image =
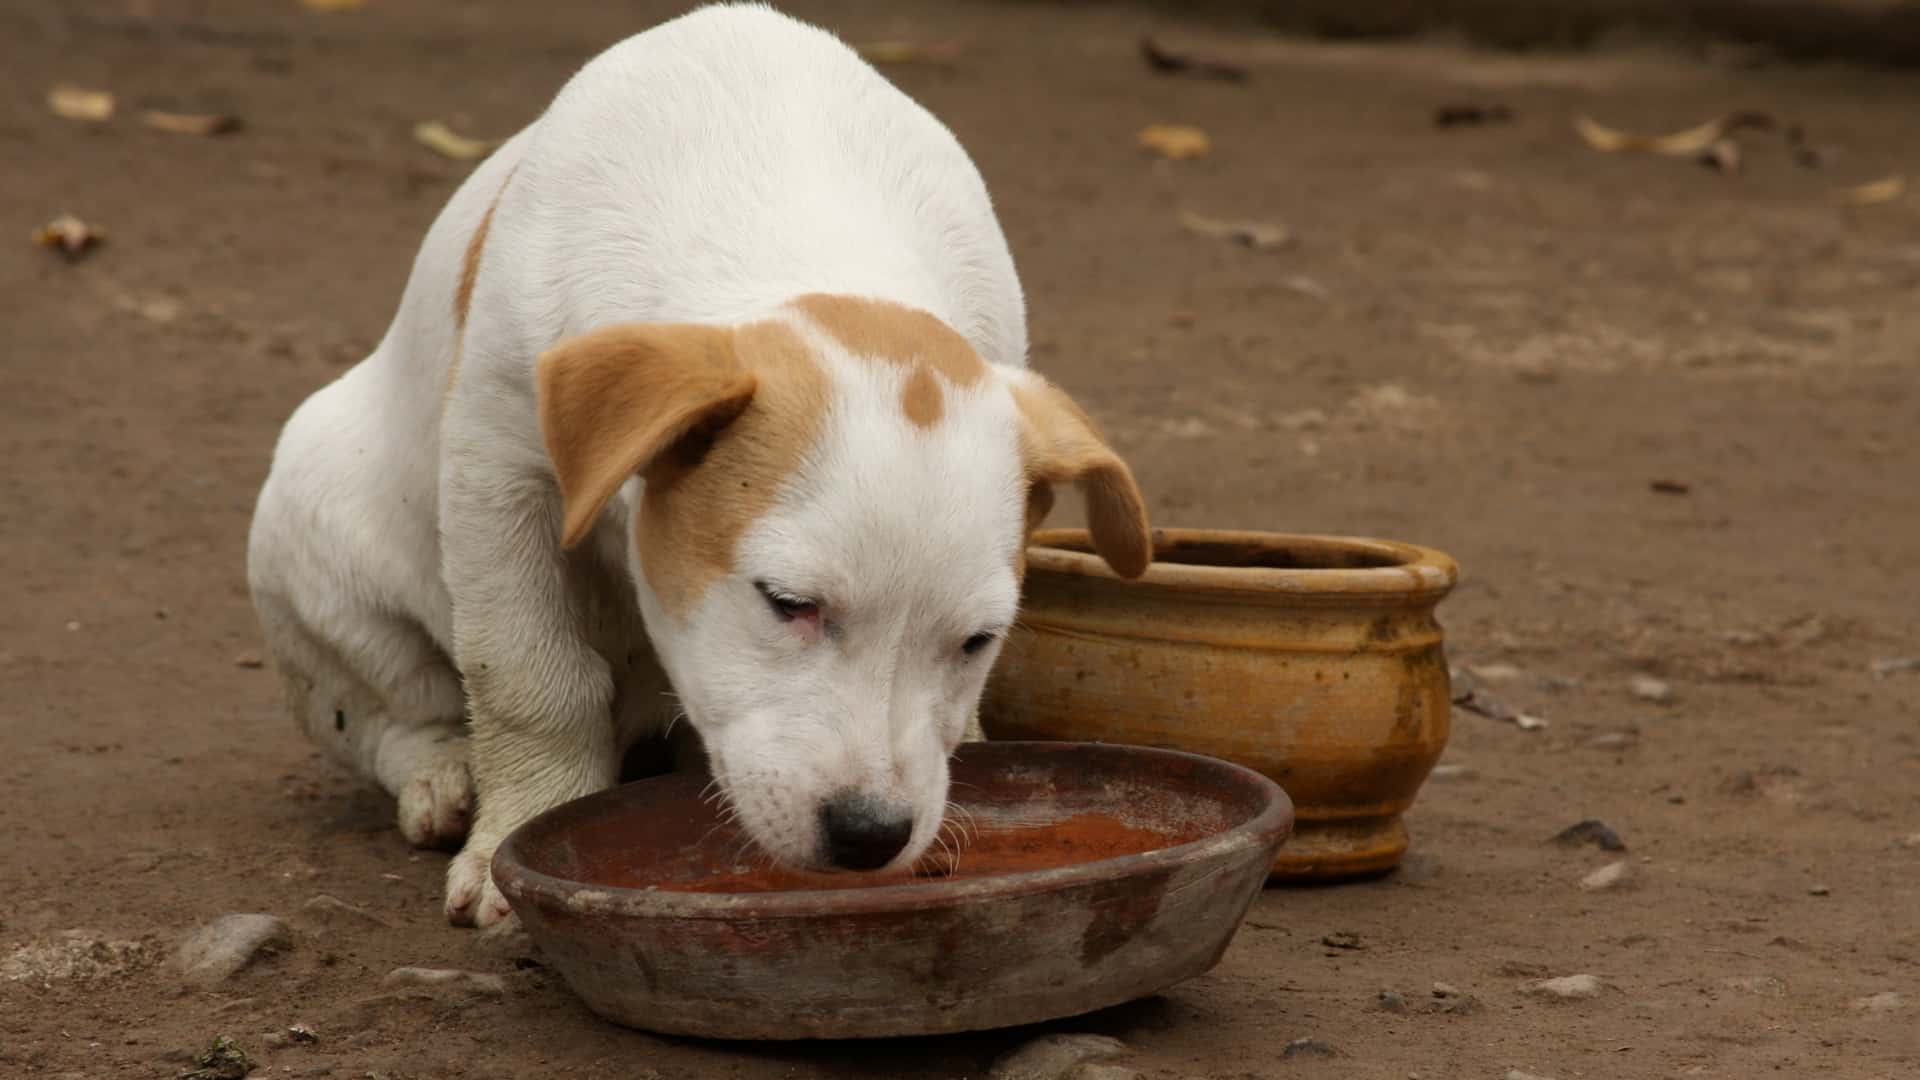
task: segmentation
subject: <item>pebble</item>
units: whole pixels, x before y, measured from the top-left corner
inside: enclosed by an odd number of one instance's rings
[[[401,967],[389,972],[381,981],[382,988],[423,988],[436,991],[467,992],[491,996],[505,995],[507,981],[499,975],[458,969],[441,969],[417,967]]]
[[[1585,891],[1602,891],[1618,889],[1631,884],[1633,875],[1632,865],[1627,860],[1620,860],[1599,868],[1581,878],[1579,888]]]
[[[1831,890],[1826,884],[1815,884],[1808,889],[1809,895],[1817,897],[1824,897],[1830,895]]]
[[[1430,781],[1445,782],[1468,780],[1477,777],[1477,772],[1470,766],[1450,764],[1435,765],[1429,774]]]
[[[1625,749],[1633,745],[1634,737],[1627,733],[1621,732],[1602,733],[1589,739],[1585,745],[1590,748],[1608,750],[1616,750]]]
[[[1564,1001],[1593,999],[1599,997],[1607,985],[1596,976],[1589,974],[1575,974],[1536,982],[1525,987],[1525,991],[1534,996]]]
[[[1087,1064],[1104,1062],[1125,1054],[1128,1048],[1121,1040],[1106,1036],[1087,1034],[1053,1034],[1034,1039],[1007,1053],[994,1063],[989,1073],[990,1080],[1076,1080],[1076,1072]]]
[[[1505,1073],[1503,1080],[1549,1080],[1551,1078],[1517,1069],[1513,1069]]]
[[[1849,1003],[1849,1009],[1860,1012],[1876,1013],[1885,1013],[1903,1008],[1907,1002],[1905,996],[1899,992],[1885,991],[1855,999]]]
[[[1920,832],[1914,832],[1907,835],[1902,841],[1902,845],[1908,848],[1920,849]]]
[[[1399,1014],[1404,1014],[1409,1010],[1404,996],[1393,990],[1381,990],[1376,997],[1377,1007],[1383,1011]]]
[[[1442,982],[1434,982],[1432,991],[1434,1000],[1433,1007],[1434,1011],[1450,1014],[1461,1015],[1477,1012],[1480,1007],[1479,999],[1449,984]]]
[[[193,931],[177,947],[170,964],[185,981],[202,986],[216,985],[234,976],[250,964],[258,955],[288,947],[292,942],[286,923],[274,915],[255,913],[236,913],[221,916]]]
[[[302,904],[301,913],[312,920],[323,924],[368,927],[387,927],[391,925],[385,918],[369,910],[326,894],[317,894]]]
[[[243,669],[260,669],[264,667],[264,660],[256,654],[240,654],[234,661],[236,666]]]
[[[1776,977],[1764,975],[1735,976],[1723,980],[1723,985],[1732,990],[1764,997],[1785,997],[1787,993],[1787,986],[1782,980]]]
[[[1875,678],[1884,678],[1897,672],[1920,671],[1920,657],[1903,657],[1874,660],[1869,665],[1870,671]]]
[[[1282,1058],[1290,1058],[1306,1056],[1325,1057],[1336,1057],[1336,1052],[1330,1044],[1311,1038],[1301,1038],[1290,1041],[1283,1050]]]
[[[1645,674],[1635,674],[1629,680],[1629,689],[1632,695],[1639,700],[1660,704],[1670,703],[1676,698],[1671,684],[1664,680]]]
[[[1586,819],[1564,829],[1554,837],[1553,841],[1563,847],[1576,847],[1589,842],[1605,851],[1623,851],[1627,849],[1625,843],[1613,829],[1598,819]]]

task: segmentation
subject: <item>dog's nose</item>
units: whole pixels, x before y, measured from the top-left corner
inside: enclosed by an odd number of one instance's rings
[[[851,870],[871,870],[887,865],[907,844],[912,834],[912,814],[869,795],[848,792],[830,798],[821,806],[820,819],[825,836],[829,861],[836,867]]]

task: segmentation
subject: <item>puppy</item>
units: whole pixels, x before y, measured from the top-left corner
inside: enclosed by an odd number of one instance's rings
[[[255,512],[248,551],[251,594],[295,721],[313,740],[397,797],[400,831],[418,846],[465,844],[449,867],[444,910],[455,924],[488,926],[510,913],[488,872],[495,845],[531,815],[614,784],[625,746],[683,715],[703,744],[721,796],[755,845],[786,866],[861,868],[909,865],[943,821],[950,754],[969,731],[989,668],[1016,615],[1025,543],[1064,482],[1083,490],[1096,549],[1117,574],[1139,575],[1152,554],[1143,500],[1128,469],[1065,394],[1025,369],[1024,298],[982,180],[951,133],[830,35],[754,4],[706,7],[618,44],[583,67],[540,118],[476,168],[429,230],[388,334],[370,356],[307,400],[286,424]]]

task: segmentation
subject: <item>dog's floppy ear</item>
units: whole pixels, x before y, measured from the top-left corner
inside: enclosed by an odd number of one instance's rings
[[[1119,576],[1132,579],[1144,573],[1152,559],[1152,538],[1143,498],[1131,472],[1105,440],[1092,420],[1064,392],[1030,372],[1012,382],[1013,394],[1026,423],[1025,450],[1030,481],[1029,528],[1036,527],[1052,504],[1050,484],[1071,481],[1082,488],[1094,549]]]
[[[709,438],[744,411],[756,391],[756,380],[737,357],[731,330],[701,325],[631,324],[607,327],[562,341],[541,355],[537,369],[538,417],[564,502],[563,544],[570,548],[586,536],[605,504],[629,477],[644,471],[682,444]]]

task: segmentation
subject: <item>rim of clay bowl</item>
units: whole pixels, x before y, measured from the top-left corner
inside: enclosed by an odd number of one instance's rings
[[[1034,571],[1198,594],[1284,594],[1294,596],[1327,595],[1356,600],[1371,596],[1402,602],[1442,598],[1457,585],[1458,569],[1454,559],[1437,549],[1405,542],[1363,537],[1196,528],[1153,528],[1154,560],[1140,579],[1121,579],[1094,553],[1090,535],[1086,529],[1060,528],[1038,530],[1029,542],[1027,565],[1030,576]],[[1191,559],[1191,552],[1209,549],[1220,552],[1219,561],[1204,562]],[[1162,561],[1169,554],[1186,557]]]
[[[861,888],[734,893],[629,888],[557,878],[530,867],[518,850],[531,830],[580,802],[605,796],[618,788],[562,805],[522,824],[501,843],[490,865],[496,884],[513,900],[557,907],[582,915],[658,919],[790,919],[890,913],[982,903],[1128,877],[1156,869],[1169,869],[1218,854],[1285,841],[1295,821],[1291,800],[1277,783],[1257,771],[1219,758],[1166,749],[1107,743],[1014,740],[975,744],[1050,756],[1092,753],[1183,759],[1224,776],[1236,777],[1263,798],[1261,811],[1231,828],[1176,846],[1052,868],[953,880],[948,879]]]

